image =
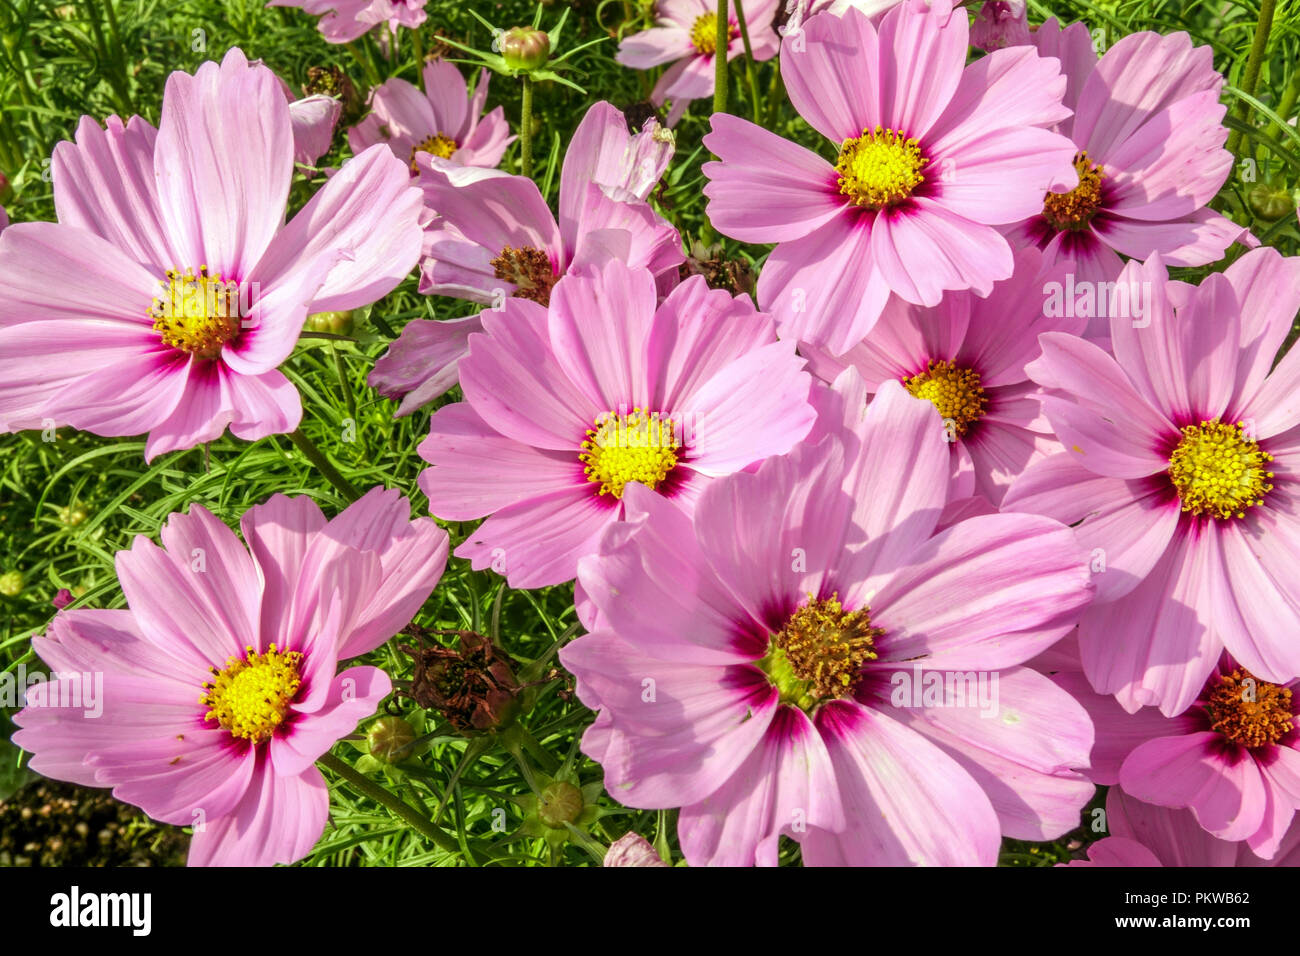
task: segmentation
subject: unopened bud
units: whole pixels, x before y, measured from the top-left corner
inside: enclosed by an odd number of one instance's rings
[[[325,312],[309,315],[304,325],[305,330],[315,332],[322,332],[341,335],[348,335],[353,329],[353,313],[348,310],[343,312]]]
[[[550,54],[550,39],[546,32],[532,27],[514,27],[504,33],[500,43],[501,52],[507,68],[515,72],[537,70],[546,63]]]
[[[1284,188],[1272,186],[1264,183],[1258,183],[1247,192],[1248,203],[1254,215],[1261,220],[1272,222],[1291,214],[1296,208],[1296,203],[1289,191]]]
[[[414,728],[405,720],[399,717],[385,716],[372,724],[367,734],[367,742],[371,756],[386,763],[396,763],[412,755],[412,745],[417,738]]]
[[[538,807],[538,815],[542,823],[553,829],[564,829],[566,823],[576,822],[584,807],[584,798],[581,790],[573,784],[557,780],[544,788],[541,792]]]

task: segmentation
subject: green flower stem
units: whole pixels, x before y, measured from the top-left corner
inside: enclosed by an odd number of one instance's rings
[[[425,82],[423,72],[425,52],[419,26],[411,30],[412,40],[416,61],[417,85],[421,91],[425,93]]]
[[[1277,113],[1283,120],[1287,120],[1294,109],[1300,96],[1300,69],[1292,77],[1279,102]],[[1284,130],[1277,129],[1276,136],[1284,136]]]
[[[762,111],[762,106],[755,63],[743,8],[742,0],[734,0],[742,40],[746,56],[746,70],[747,78],[750,89],[753,119],[756,124],[761,123]]]
[[[331,484],[349,501],[355,501],[361,497],[361,492],[345,478],[320,450],[299,428],[288,435],[290,440]]]
[[[503,732],[503,737],[508,744],[521,745],[538,763],[546,774],[553,776],[559,767],[559,761],[542,746],[532,734],[516,721]]]
[[[533,81],[526,72],[522,77],[523,84],[522,89],[521,118],[519,135],[521,147],[521,170],[523,176],[531,178],[533,165],[532,130]]]
[[[328,346],[332,354],[339,383],[349,415],[356,422],[357,409],[355,397],[347,376],[345,363],[341,354],[333,342],[330,342]]]
[[[503,746],[515,761],[519,768],[527,786],[533,794],[540,796],[541,788],[537,780],[533,769],[518,742],[510,739],[503,739]]]
[[[727,69],[728,65],[726,53],[729,43],[728,0],[719,0],[716,17],[717,21],[714,56],[715,60],[715,89],[713,107],[714,113],[727,112]]]
[[[431,821],[418,810],[385,788],[377,784],[328,751],[318,760],[318,764],[348,781],[355,790],[383,805],[418,832],[440,848],[451,853],[460,853],[459,843],[444,831],[433,825]]]
[[[434,824],[440,823],[443,814],[462,776],[491,746],[490,738],[481,737],[472,739],[467,746],[445,787],[444,792],[432,816]]]
[[[368,47],[363,51],[357,41],[350,41],[343,45],[352,55],[353,59],[361,65],[366,75],[370,86],[379,86],[382,82]],[[361,91],[364,100],[366,91]]]
[[[1240,89],[1249,96],[1254,96],[1266,53],[1275,11],[1276,0],[1261,0],[1259,17],[1240,85]],[[1242,135],[1239,131],[1233,131],[1226,146],[1229,152],[1236,154]],[[1239,101],[1236,108],[1237,118],[1243,122],[1247,120],[1249,113],[1249,105],[1245,102]]]

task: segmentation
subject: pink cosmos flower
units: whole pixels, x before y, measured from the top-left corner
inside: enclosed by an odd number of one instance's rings
[[[1035,31],[1033,38],[1041,55],[1059,58],[1068,79],[1065,104],[1075,112],[1056,127],[1074,142],[1079,185],[1069,193],[1047,195],[1040,210],[1008,232],[1014,243],[1043,247],[1049,262],[1060,256],[1074,260],[1079,281],[1114,282],[1123,265],[1118,253],[1144,260],[1157,251],[1173,265],[1192,266],[1217,261],[1244,230],[1206,206],[1227,179],[1234,159],[1223,147],[1227,136],[1220,99],[1224,78],[1214,70],[1210,46],[1194,47],[1184,31],[1165,36],[1147,31],[1123,37],[1098,60],[1087,26],[1078,22],[1063,30],[1054,18]],[[1099,318],[1087,332],[1104,340],[1106,322]]]
[[[877,26],[858,10],[812,16],[801,27],[801,43],[790,45],[781,58],[782,75],[797,111],[839,150],[835,163],[742,119],[717,113],[704,144],[722,160],[704,165],[709,219],[720,232],[745,242],[778,243],[761,272],[757,288],[759,303],[778,317],[782,334],[841,354],[858,343],[873,327],[891,293],[926,308],[938,305],[945,291],[971,289],[983,297],[1013,270],[1012,248],[997,229],[1040,210],[1044,192],[1075,185],[1072,143],[1043,128],[1069,115],[1061,100],[1066,86],[1057,63],[1026,47],[1000,50],[965,67],[970,26],[964,12],[953,13],[949,0],[937,0],[932,10],[914,0],[889,10]]]
[[[277,367],[291,354],[308,313],[356,308],[379,299],[398,284],[419,256],[421,202],[403,164],[379,146],[349,161],[287,224],[283,223],[294,163],[294,139],[288,104],[272,72],[232,48],[221,64],[205,63],[194,76],[178,72],[169,76],[158,130],[141,119],[110,117],[105,130],[87,116],[78,127],[76,143],[59,143],[52,162],[57,223],[20,223],[0,233],[0,431],[39,426],[47,420],[110,436],[148,434],[146,458],[218,438],[228,424],[235,436],[249,440],[295,429],[302,413],[298,392]]]
[[[524,299],[510,299],[501,313],[483,312],[484,332],[473,336],[459,372],[466,401],[439,408],[419,452],[433,466],[419,475],[433,515],[462,522],[490,515],[455,552],[479,570],[490,566],[507,576],[511,588],[534,588],[572,580],[580,557],[594,552],[604,528],[622,517],[625,488],[637,482],[689,509],[707,482],[786,451],[807,433],[815,414],[807,399],[812,381],[790,343],[777,342],[771,318],[756,311],[747,296],[733,297],[692,276],[659,304],[651,273],[612,260],[586,276],[569,275],[556,285],[548,309]]]
[[[348,141],[355,154],[377,143],[385,143],[398,158],[409,164],[413,175],[418,171],[415,161],[416,152],[423,151],[461,165],[491,167],[499,165],[506,148],[513,140],[501,106],[484,115],[483,111],[488,92],[490,73],[483,68],[472,96],[467,92],[465,80],[455,65],[441,59],[424,65],[424,93],[414,85],[399,78],[391,78],[373,90],[370,101],[371,113],[349,130]]]
[[[429,0],[268,0],[267,6],[300,7],[307,15],[322,16],[317,28],[328,42],[342,44],[355,40],[379,24],[386,24],[389,33],[395,33],[400,27],[417,28],[425,22],[427,15],[424,8]]]
[[[658,107],[671,100],[668,126],[675,126],[691,100],[713,97],[718,25],[718,4],[709,0],[656,0],[656,26],[625,38],[621,43],[615,58],[618,63],[636,69],[648,69],[668,63],[672,64],[660,77],[651,93],[651,102]],[[743,6],[753,58],[764,62],[776,55],[781,42],[772,26],[780,0],[751,0]],[[733,4],[729,2],[727,60],[745,56],[744,41]]]
[[[161,531],[162,548],[142,536],[117,556],[117,572],[129,609],[63,611],[32,646],[57,676],[30,691],[14,742],[34,755],[30,765],[45,776],[89,786],[112,786],[114,795],[167,824],[195,827],[189,865],[267,865],[292,862],[308,854],[323,830],[330,800],[316,760],[374,710],[391,689],[389,678],[375,667],[353,667],[336,674],[338,662],[373,650],[407,624],[428,597],[445,567],[449,539],[430,518],[410,520],[409,502],[396,492],[376,488],[328,522],[310,498],[277,496],[245,513],[240,522],[247,550],[232,531],[199,505],[171,517]],[[66,707],[77,681],[102,674],[102,714]]]
[[[1102,786],[1120,785],[1136,799],[1174,809],[1189,809],[1200,827],[1223,841],[1245,841],[1258,857],[1272,859],[1292,824],[1300,799],[1300,737],[1296,727],[1295,680],[1279,686],[1259,679],[1223,654],[1192,706],[1174,718],[1166,717],[1154,708],[1143,708],[1130,715],[1112,696],[1094,693],[1080,669],[1076,642],[1068,639],[1049,652],[1053,680],[1088,709],[1097,731],[1088,776]]]
[[[1191,811],[1170,809],[1137,800],[1118,787],[1111,787],[1106,797],[1106,823],[1111,835],[1090,845],[1087,860],[1072,861],[1068,866],[1139,867],[1223,867],[1246,866],[1295,866],[1299,861],[1295,852],[1300,848],[1300,826],[1293,826],[1288,832],[1278,853],[1271,860],[1262,860],[1252,852],[1246,843],[1221,840],[1206,832],[1197,822]]]
[[[1087,341],[1054,332],[1039,336],[1044,355],[1026,369],[1047,391],[1043,410],[1066,450],[1031,466],[1008,490],[1002,509],[1043,513],[1071,524],[1095,560],[1098,600],[1080,620],[1083,669],[1098,693],[1115,694],[1127,711],[1155,704],[1168,716],[1179,714],[1196,700],[1224,649],[1261,680],[1285,684],[1300,675],[1300,594],[1293,575],[1300,544],[1296,496],[1300,487],[1300,351],[1292,350],[1270,375],[1270,367],[1300,305],[1300,262],[1266,248],[1252,251],[1196,288],[1168,280],[1161,256],[1126,266],[1118,285],[1130,306],[1109,309],[1114,358]]]
[[[865,410],[848,401],[853,429],[717,481],[703,492],[693,517],[635,485],[625,493],[628,521],[607,531],[599,553],[579,563],[579,581],[598,609],[599,628],[560,650],[584,703],[602,712],[583,737],[582,750],[604,767],[607,788],[621,803],[638,808],[681,807],[677,835],[692,866],[775,864],[780,835],[794,838],[807,865],[994,865],[1003,832],[1040,840],[1072,830],[1094,786],[1074,769],[1085,765],[1093,734],[1083,709],[1042,675],[1018,665],[1063,636],[1091,594],[1084,557],[1067,527],[1033,516],[987,515],[934,532],[947,497],[948,461],[938,414],[890,381]],[[972,705],[974,680],[996,681],[998,699],[991,710]],[[864,398],[861,380],[844,394]]]
[[[1078,334],[1087,320],[1065,315],[1046,317],[1044,288],[1060,277],[1040,271],[1041,255],[1035,250],[1018,250],[1013,278],[996,283],[989,297],[981,299],[969,293],[950,293],[934,309],[925,309],[892,297],[874,328],[861,343],[837,358],[811,346],[803,348],[813,372],[830,382],[846,367],[856,368],[873,394],[887,380],[901,381],[913,396],[933,402],[945,423],[957,498],[978,494],[998,505],[1012,481],[1031,463],[1062,449],[1040,411],[1037,385],[1029,381],[1024,366],[1040,355],[1036,335],[1047,330]]]
[[[547,305],[553,284],[567,272],[579,272],[613,258],[655,273],[661,293],[671,289],[683,258],[679,234],[644,201],[657,183],[673,154],[673,135],[651,118],[640,132],[630,135],[621,111],[601,101],[588,110],[568,147],[561,171],[558,223],[532,180],[495,171],[457,169],[448,163],[425,155],[421,181],[429,206],[440,214],[427,233],[420,291],[466,299],[499,309],[509,295]],[[456,385],[458,363],[466,351],[469,336],[483,328],[481,315],[447,321],[411,320],[375,366],[369,381],[383,396],[402,399],[397,415],[409,414]]]

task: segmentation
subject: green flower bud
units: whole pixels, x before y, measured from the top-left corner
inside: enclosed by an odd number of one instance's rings
[[[318,313],[308,316],[304,326],[305,331],[330,333],[340,335],[349,335],[353,327],[353,312],[347,311],[345,312],[326,312]]]
[[[513,27],[501,36],[500,45],[501,53],[507,67],[512,71],[529,71],[541,68],[548,60],[550,53],[550,39],[547,33],[532,27]]]
[[[413,752],[412,745],[417,738],[414,728],[405,719],[389,716],[378,719],[369,729],[367,739],[370,755],[386,763],[396,763],[411,756]]]
[[[1297,204],[1289,191],[1284,188],[1261,183],[1252,186],[1247,195],[1248,203],[1254,215],[1261,220],[1273,222],[1295,212]]]
[[[20,571],[11,571],[0,575],[0,596],[9,597],[16,597],[22,593],[24,585],[24,578]]]
[[[551,829],[563,830],[566,823],[574,823],[583,811],[585,803],[582,791],[571,783],[558,780],[542,789],[537,809],[541,822]]]

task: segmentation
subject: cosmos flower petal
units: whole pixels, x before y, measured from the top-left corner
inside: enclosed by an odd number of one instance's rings
[[[1120,781],[1124,791],[1140,800],[1176,808],[1189,807],[1206,830],[1224,840],[1241,840],[1255,833],[1263,822],[1266,804],[1265,784],[1258,766],[1246,751],[1233,748],[1224,753],[1220,746],[1221,737],[1217,733],[1203,732],[1177,737],[1163,737],[1145,742],[1134,749],[1121,768]]]
[[[341,738],[354,731],[359,721],[373,714],[382,700],[392,692],[392,684],[387,674],[375,667],[351,667],[334,677],[318,709],[312,711],[312,720],[292,725],[286,735],[273,737],[269,745],[275,774],[282,776],[297,776],[309,768]]]
[[[970,518],[939,533],[913,555],[911,564],[890,576],[871,599],[872,620],[887,631],[880,643],[882,660],[899,661],[926,656],[934,667],[995,669],[1023,663],[1061,637],[1093,596],[1087,559],[1068,528],[1056,521],[1035,516],[1002,514]]]
[[[162,216],[154,173],[153,152],[158,130],[140,117],[131,117],[125,125],[116,115],[108,118],[104,128],[87,115],[80,120],[73,143],[61,142],[54,148],[52,174],[55,207],[60,224],[96,233],[138,263],[167,269],[180,261],[175,249],[170,248]]]
[[[1047,515],[1073,527],[1079,543],[1089,554],[1099,601],[1116,600],[1131,591],[1151,570],[1166,551],[1178,525],[1181,509],[1176,497],[1147,483],[1097,475],[1080,465],[1073,455],[1058,452],[1028,466],[1011,485],[1002,503],[1002,510]]]
[[[325,260],[333,265],[310,301],[310,312],[347,311],[382,298],[410,273],[421,253],[422,233],[419,224],[422,202],[419,190],[411,186],[407,169],[384,148],[372,147],[344,164],[278,234],[255,269],[255,277],[269,287],[286,280],[288,271]]]
[[[703,190],[709,201],[707,212],[710,223],[720,231],[741,241],[782,242],[802,238],[844,212],[847,204],[839,192],[836,171],[825,159],[748,121],[722,112],[711,116],[712,132],[704,137],[704,145],[722,161],[706,163],[703,171],[709,180]],[[756,195],[764,196],[761,205],[754,202]]]
[[[812,828],[801,842],[805,861],[810,865],[905,866],[909,865],[994,866],[1001,840],[999,820],[987,796],[961,766],[929,740],[879,711],[836,701],[820,709],[816,722],[829,751],[848,826],[839,834]]]
[[[174,71],[167,80],[154,158],[163,223],[169,231],[171,248],[187,259],[167,266],[196,269],[206,264],[214,274],[241,279],[247,277],[281,225],[293,172],[293,132],[286,100],[272,71],[259,64],[250,64],[238,47],[229,50],[221,64],[206,62],[192,75]],[[239,149],[229,149],[229,136],[238,130]]]
[[[846,823],[826,746],[807,715],[793,707],[778,707],[763,737],[748,757],[717,789],[697,803],[683,806],[679,819],[679,839],[684,855],[691,866],[777,865],[779,837],[783,834],[802,834],[808,826],[838,832]]]
[[[899,707],[886,711],[895,719],[929,738],[961,765],[980,784],[998,814],[1003,834],[1016,839],[1039,841],[1055,839],[1077,827],[1081,808],[1092,798],[1096,787],[1077,769],[1087,765],[1094,735],[1088,712],[1065,691],[1031,669],[1017,667],[986,676],[987,681],[996,678],[992,698],[997,712],[990,713],[968,694],[962,707]]]
[[[882,55],[876,29],[867,17],[852,9],[842,18],[815,15],[801,24],[801,43],[787,44],[781,59],[781,73],[792,103],[809,125],[837,144],[884,123],[876,66]]]
[[[1154,567],[1123,600],[1092,605],[1080,619],[1079,643],[1084,669],[1093,687],[1100,693],[1115,694],[1130,713],[1145,705],[1157,705],[1166,716],[1178,715],[1194,701],[1216,663],[1222,648],[1217,631],[1212,626],[1213,593],[1223,563],[1215,548],[1216,537],[1194,542],[1188,533],[1179,532]]]
[[[607,631],[598,631],[567,644],[559,653],[564,664],[578,678],[579,696],[613,715],[611,744],[602,754],[608,792],[621,803],[632,807],[696,803],[720,787],[761,743],[777,711],[776,695],[757,670],[745,667],[713,667],[662,661],[626,644]]]
[[[291,863],[307,855],[320,837],[328,817],[329,797],[324,779],[314,765],[295,777],[286,777],[268,771],[269,756],[261,755],[249,789],[234,812],[209,822],[192,840],[188,862],[189,866],[266,866]]]

